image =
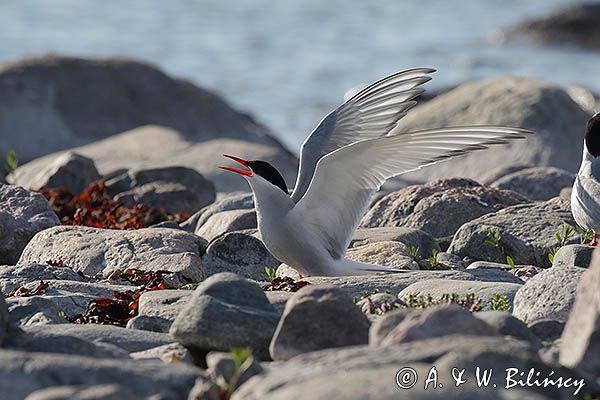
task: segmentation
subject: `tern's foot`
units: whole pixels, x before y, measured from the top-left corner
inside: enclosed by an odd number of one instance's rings
[[[584,245],[592,247],[596,247],[598,246],[597,235],[596,231],[593,232],[593,237],[591,242],[587,244]]]

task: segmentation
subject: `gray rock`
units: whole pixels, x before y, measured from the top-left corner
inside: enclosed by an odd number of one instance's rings
[[[493,269],[502,270],[508,272],[525,281],[536,275],[540,272],[544,270],[544,268],[542,268],[530,265],[514,265],[514,268],[507,264],[488,261],[477,261],[468,265],[467,268],[468,270],[485,269]]]
[[[127,323],[126,328],[131,329],[146,330],[144,331],[159,332],[168,333],[173,321],[158,317],[142,315],[138,315],[130,319]]]
[[[103,385],[79,386],[59,386],[38,390],[28,395],[25,400],[62,400],[66,399],[73,400],[136,400],[140,398],[129,388],[123,385],[111,384],[105,384]]]
[[[577,290],[574,304],[561,338],[561,343],[560,361],[563,365],[576,367],[589,372],[596,376],[600,376],[600,300],[599,296],[600,278],[600,251],[596,250],[590,267],[582,275]]]
[[[260,280],[262,275],[265,271],[265,267],[275,269],[281,264],[278,260],[270,254],[260,239],[245,233],[239,232],[231,232],[223,235],[214,240],[210,243],[202,260],[204,270],[207,276],[222,272],[232,272],[251,279]]]
[[[113,345],[124,350],[129,353],[141,351],[174,342],[167,334],[140,330],[128,329],[110,325],[86,324],[81,325],[77,324],[64,323],[60,324],[43,326],[31,326],[21,328],[25,335],[34,336],[54,335],[61,336],[68,336],[95,343],[101,342]]]
[[[514,299],[514,304],[513,315],[516,317],[529,324],[542,319],[555,319],[566,321],[568,317],[574,302],[576,289],[585,269],[578,267],[566,267],[552,268],[543,271],[527,281],[519,290]]]
[[[351,298],[340,289],[333,286],[321,286],[309,285],[298,291],[287,303],[272,340],[269,348],[271,357],[275,360],[286,360],[303,353],[329,348],[364,344],[368,343],[368,333],[370,324],[367,318],[353,302]]]
[[[587,269],[590,264],[595,247],[574,244],[576,245],[570,245],[562,246],[554,256],[552,267],[575,266]]]
[[[542,319],[533,322],[527,326],[537,337],[543,341],[548,342],[553,342],[560,338],[566,324],[565,321],[561,321],[554,319]]]
[[[2,64],[0,68],[0,92],[4,94],[0,107],[2,124],[0,132],[0,155],[14,148],[23,161],[54,151],[93,142],[139,126],[152,123],[169,127],[185,132],[190,139],[201,140],[222,137],[237,138],[250,142],[280,145],[267,131],[248,116],[235,110],[218,96],[187,81],[170,77],[153,66],[126,59],[88,59],[51,55],[45,55]],[[141,149],[154,138],[147,138],[139,144]],[[151,157],[151,152],[140,152],[137,157]],[[171,143],[163,142],[165,148]]]
[[[194,364],[194,360],[187,349],[178,343],[173,343],[166,344],[137,352],[130,353],[131,358],[138,360],[147,360],[158,359],[168,364],[182,362],[190,364]]]
[[[42,280],[46,281],[51,280],[57,280],[82,281],[82,277],[68,267],[57,267],[44,264],[24,264],[26,265],[8,266],[0,266],[0,292],[7,294],[14,289],[30,282]]]
[[[465,224],[456,232],[448,251],[462,257],[467,256],[475,260],[482,260],[498,262],[506,262],[506,255],[510,255],[516,264],[544,267],[550,267],[550,262],[548,258],[548,252],[555,244],[555,235],[561,232],[565,223],[575,226],[568,202],[558,199],[554,199],[546,202],[520,205],[509,207],[492,214],[485,215]],[[505,255],[485,242],[489,237],[490,229],[497,229],[501,236],[500,245],[505,249]],[[575,237],[569,242],[576,242]]]
[[[186,221],[182,223],[182,227],[189,232],[194,232],[201,227],[211,218],[215,215],[226,211],[254,209],[253,193],[233,193],[225,195],[209,206],[199,211],[193,215]]]
[[[346,257],[350,260],[385,266],[397,269],[417,270],[420,268],[418,263],[410,256],[408,247],[404,244],[400,242],[390,241],[370,243],[349,248],[346,253]]]
[[[127,231],[109,230],[77,226],[60,226],[38,233],[22,253],[19,263],[31,263],[47,259],[60,259],[75,271],[80,271],[89,277],[100,273],[107,277],[114,271],[135,268],[147,271],[170,270],[184,283],[201,281],[204,277],[201,259],[204,250],[205,242],[200,238],[187,232],[163,228],[151,228]]]
[[[536,346],[541,346],[541,343],[538,337],[527,325],[507,312],[495,311],[482,311],[472,314],[477,318],[481,319],[494,329],[497,334],[502,335],[508,335],[520,340],[524,340],[529,342]]]
[[[222,396],[223,390],[214,382],[212,380],[202,376],[197,379],[195,384],[188,396],[186,400],[222,400]]]
[[[366,244],[390,241],[400,242],[409,247],[413,247],[418,250],[417,255],[422,258],[426,258],[432,255],[433,250],[440,251],[440,248],[436,240],[431,235],[421,230],[399,226],[387,227],[363,228],[359,228],[354,232],[352,240],[350,244],[350,248]]]
[[[280,399],[315,400],[365,399],[374,398],[379,400],[404,399],[431,399],[435,398],[454,399],[508,399],[503,394],[507,390],[500,388],[492,390],[498,395],[482,397],[483,389],[473,390],[470,396],[463,396],[464,386],[457,388],[452,384],[447,385],[432,392],[423,390],[423,381],[433,365],[438,366],[444,359],[454,356],[477,353],[488,354],[492,361],[502,354],[517,355],[526,360],[530,360],[536,367],[541,365],[537,353],[528,343],[504,337],[492,336],[476,336],[454,335],[384,347],[356,346],[347,348],[323,350],[300,355],[275,368],[270,368],[240,387],[233,395],[232,400],[269,400]],[[400,369],[406,365],[415,368],[420,381],[412,390],[401,390],[394,383],[394,378]],[[454,382],[451,376],[451,368],[446,364],[443,370],[438,368],[440,382]],[[519,393],[512,399],[525,398],[539,399],[529,390],[524,393]],[[466,369],[473,372],[476,365],[469,365]],[[475,381],[471,372],[470,381]]]
[[[352,297],[360,295],[362,292],[373,293],[376,291],[383,292],[388,290],[395,294],[400,292],[409,285],[420,281],[432,279],[444,279],[464,281],[499,282],[518,283],[520,284],[524,282],[510,273],[499,270],[429,270],[412,271],[408,270],[402,272],[387,274],[379,274],[356,276],[334,277],[322,277],[312,276],[305,279],[313,284],[330,284],[339,287]]]
[[[542,268],[534,266],[519,266],[519,268],[515,268],[515,269],[510,271],[514,274],[514,275],[521,279],[525,282],[544,270],[544,268]]]
[[[509,39],[516,39],[525,40],[534,44],[551,45],[565,45],[581,47],[594,50],[600,49],[600,30],[597,25],[597,21],[600,16],[600,6],[592,2],[585,4],[576,4],[565,7],[548,15],[544,15],[521,23],[505,33]]]
[[[9,323],[9,314],[8,307],[5,301],[3,296],[0,296],[0,348],[7,334]]]
[[[248,229],[257,229],[257,221],[256,212],[252,209],[240,209],[238,210],[229,210],[214,214],[203,224],[196,229],[194,233],[204,238],[209,242],[226,233]]]
[[[486,186],[490,186],[494,182],[499,179],[505,176],[513,173],[518,171],[533,167],[533,165],[518,164],[520,165],[512,165],[497,167],[490,170],[483,174],[478,181]]]
[[[560,192],[563,188],[572,186],[575,178],[575,174],[564,170],[552,167],[533,167],[520,170],[504,176],[491,183],[490,185],[499,189],[511,190],[521,194],[531,200],[539,201],[546,200],[559,196]]]
[[[0,391],[5,400],[21,400],[31,393],[41,389],[56,386],[79,385],[119,384],[129,388],[139,398],[144,398],[152,396],[163,399],[179,400],[186,397],[193,385],[197,376],[204,374],[199,369],[182,363],[167,366],[161,361],[153,361],[142,362],[135,360],[111,359],[102,359],[71,355],[0,350]]]
[[[174,130],[165,126],[145,125],[83,146],[71,148],[70,151],[78,153],[93,159],[100,173],[104,176],[114,177],[125,170],[142,170],[178,166],[182,166],[193,169],[215,184],[215,191],[221,192],[250,191],[247,182],[238,175],[214,167],[228,162],[222,157],[222,153],[233,154],[243,158],[264,160],[270,163],[280,171],[287,182],[293,182],[297,171],[297,161],[295,156],[289,152],[275,139],[267,134],[259,135],[245,134],[241,137],[231,137],[231,135],[219,135],[214,131],[207,131],[205,139],[195,136],[190,136],[186,130]],[[28,162],[17,169],[16,174],[26,180],[32,174],[61,155],[64,151],[60,151]],[[70,142],[67,146],[77,145],[77,142]],[[244,130],[239,130],[233,135],[237,135]]]
[[[356,305],[360,308],[362,312],[368,316],[383,314],[399,307],[403,304],[400,300],[397,295],[391,293],[387,293],[378,293],[370,294],[361,298],[360,300],[356,301],[359,298],[355,297]]]
[[[409,308],[399,308],[386,313],[381,317],[373,321],[369,331],[369,346],[380,346],[382,342],[393,329],[406,318],[406,316],[414,312],[416,310]]]
[[[200,284],[186,305],[179,314],[170,329],[170,334],[174,339],[188,348],[204,351],[213,350],[228,351],[233,347],[251,347],[258,357],[266,358],[268,354],[268,346],[278,321],[278,314],[266,297],[262,289],[257,284],[232,273],[221,273],[210,277]]]
[[[413,283],[401,291],[399,295],[400,299],[405,299],[410,295],[431,295],[434,300],[438,300],[445,294],[449,295],[456,294],[463,298],[468,294],[474,294],[476,300],[481,300],[481,305],[483,310],[490,310],[496,296],[506,297],[508,307],[507,311],[511,311],[513,306],[513,300],[515,295],[522,285],[515,283],[467,281],[444,279],[430,279]]]
[[[450,253],[444,252],[440,252],[436,254],[436,259],[439,265],[440,269],[464,269],[467,267],[467,263],[460,257]]]
[[[416,310],[406,315],[386,336],[381,342],[381,346],[391,346],[413,341],[418,341],[437,337],[457,334],[476,335],[488,336],[497,334],[492,327],[482,320],[474,317],[473,313],[455,304],[447,304],[427,308],[422,310]]]
[[[282,291],[265,291],[265,294],[270,303],[271,303],[280,315],[283,314],[284,309],[287,302],[294,294],[292,292]]]
[[[140,296],[138,304],[138,316],[130,321],[131,326],[128,323],[128,327],[135,327],[142,329],[161,332],[168,332],[173,322],[181,310],[184,308],[193,292],[190,290],[160,290],[145,292]]]
[[[145,184],[127,191],[120,193],[114,197],[114,200],[130,207],[140,204],[144,204],[157,209],[165,209],[167,212],[175,214],[180,213],[192,213],[207,205],[198,195],[179,183],[165,182],[158,181]]]
[[[21,187],[0,184],[0,264],[15,264],[27,244],[36,233],[45,229],[58,225],[60,221],[49,204],[41,194],[33,193]]]
[[[505,207],[528,202],[527,199],[516,193],[483,186],[474,181],[466,179],[448,179],[420,185],[411,186],[386,195],[374,204],[362,219],[361,226],[366,227],[399,226],[411,227],[422,230],[439,239],[451,236],[457,231],[460,226],[483,215],[494,212]]]
[[[405,132],[431,128],[471,125],[498,125],[519,127],[533,130],[536,134],[528,136],[526,140],[515,140],[506,145],[496,146],[491,150],[473,152],[447,163],[442,163],[404,175],[403,178],[425,181],[453,176],[467,177],[477,180],[495,168],[519,165],[551,166],[563,169],[574,173],[578,170],[581,159],[583,141],[582,131],[590,115],[580,107],[563,88],[532,78],[503,76],[467,82],[413,110],[399,122],[398,131]],[[548,117],[553,115],[561,115],[559,119]]]
[[[43,168],[38,171],[36,175],[32,174],[23,179],[16,174],[19,178],[17,181],[18,184],[33,190],[38,190],[42,188],[67,188],[73,193],[81,193],[90,184],[101,179],[101,178],[92,159],[86,157],[76,153],[65,152]]]
[[[232,382],[232,378],[235,372],[238,367],[231,353],[215,352],[209,352],[206,356],[207,369],[213,381],[226,383],[227,387],[234,389],[240,386],[254,376],[263,372],[263,368],[255,358],[248,368],[237,378],[236,382]]]

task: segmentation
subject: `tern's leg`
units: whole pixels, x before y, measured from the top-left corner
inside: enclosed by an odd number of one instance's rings
[[[598,245],[597,236],[597,232],[595,231],[593,231],[593,236],[592,241],[586,246],[596,246]]]

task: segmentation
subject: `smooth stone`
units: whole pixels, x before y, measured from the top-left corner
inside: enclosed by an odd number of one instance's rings
[[[391,241],[400,242],[406,245],[408,248],[413,247],[417,249],[417,255],[422,258],[426,258],[432,255],[434,250],[439,252],[440,248],[437,242],[431,235],[424,231],[418,229],[399,226],[387,226],[383,227],[364,228],[362,226],[355,230],[354,234],[349,246],[350,248],[366,244]]]
[[[124,385],[110,384],[102,385],[78,386],[58,386],[37,390],[26,397],[25,400],[63,400],[67,399],[72,400],[137,400],[139,399],[131,389]]]
[[[234,210],[229,210],[214,214],[201,226],[196,229],[194,233],[210,242],[220,236],[226,233],[255,228],[257,227],[257,223],[256,212],[252,209],[238,209]]]
[[[519,290],[515,296],[513,307],[513,315],[528,324],[543,319],[556,319],[562,321],[566,321],[575,301],[575,293],[579,282],[583,274],[586,270],[579,267],[566,267],[550,268],[541,272],[526,282]]]
[[[116,270],[123,271],[129,267],[146,271],[168,270],[176,275],[182,283],[197,282],[204,280],[204,274],[201,257],[204,252],[205,242],[195,235],[182,231],[164,228],[150,228],[135,230],[113,230],[76,226],[60,226],[45,230],[36,235],[26,247],[18,264],[32,263],[46,259],[59,259],[75,271],[79,271],[90,277],[99,274],[107,277]]]
[[[40,194],[31,192],[21,187],[4,184],[0,184],[0,264],[15,265],[29,241],[39,232],[46,229],[60,224],[60,220],[44,197]]]
[[[44,264],[37,264],[33,263],[24,265],[10,266],[0,266],[0,292],[7,294],[14,289],[18,287],[34,281],[64,280],[73,281],[82,281],[81,276],[71,269],[67,267],[57,267]]]
[[[189,353],[187,349],[178,343],[169,343],[141,351],[130,353],[131,358],[138,360],[150,360],[157,359],[169,364],[182,362],[190,364],[194,364],[193,358]]]
[[[230,388],[232,384],[232,378],[235,372],[239,367],[236,363],[231,353],[215,352],[209,352],[206,356],[207,371],[215,382],[226,382]],[[260,374],[264,370],[259,362],[254,358],[252,362],[249,366],[237,379],[232,389],[236,389],[254,376]]]
[[[270,303],[259,285],[233,273],[219,273],[208,278],[198,286],[186,305],[178,315],[170,329],[170,336],[189,349],[204,351],[216,350],[221,351],[228,351],[233,347],[250,347],[254,350],[257,357],[268,358],[268,346],[280,316]]]
[[[220,213],[233,210],[243,210],[254,209],[253,193],[241,192],[243,193],[234,192],[232,193],[225,193],[212,204],[195,213],[187,220],[181,224],[182,228],[189,232],[194,233],[199,229],[210,219],[214,216]]]
[[[558,168],[550,167],[533,167],[520,170],[506,175],[491,183],[490,186],[506,190],[511,190],[521,194],[530,200],[539,201],[544,201],[559,196],[562,189],[566,187],[571,187],[575,179],[575,174]]]
[[[576,293],[575,302],[569,316],[561,338],[560,362],[564,365],[581,369],[596,376],[600,376],[600,254],[600,250],[595,250],[591,265],[581,276]]]
[[[591,262],[595,247],[575,244],[571,245],[562,246],[554,256],[552,267],[575,266],[587,269]]]
[[[534,265],[540,267],[551,267],[548,257],[548,249],[556,245],[555,240],[555,235],[562,232],[564,223],[575,225],[571,212],[569,202],[558,199],[553,199],[546,202],[538,202],[530,204],[523,204],[505,208],[495,213],[482,216],[461,226],[454,237],[448,251],[463,257],[467,256],[475,260],[481,260],[497,262],[506,262],[506,255],[511,256],[515,263],[521,265]],[[501,235],[500,244],[504,249],[504,255],[497,249],[485,242],[489,237],[490,229],[497,229]],[[577,238],[572,238],[569,243],[574,243]]]
[[[528,325],[528,328],[541,340],[547,342],[553,342],[560,338],[561,335],[564,330],[566,323],[565,321],[561,321],[554,319],[542,319],[534,322]]]
[[[406,318],[409,314],[413,313],[416,309],[406,308],[399,308],[386,313],[380,318],[376,319],[372,324],[369,331],[369,346],[380,346],[383,341],[391,331]]]
[[[509,312],[495,311],[481,311],[473,314],[476,318],[481,319],[494,329],[498,335],[508,335],[520,340],[524,340],[529,342],[536,346],[541,346],[540,338],[525,324],[520,320],[511,315]]]
[[[130,207],[134,207],[139,204],[143,204],[156,209],[163,209],[172,214],[191,214],[210,203],[201,200],[197,193],[192,191],[185,186],[178,183],[168,182],[151,182],[120,193],[114,197],[114,201],[118,202]]]
[[[400,242],[390,241],[384,241],[365,244],[356,246],[348,249],[346,253],[346,258],[350,260],[384,266],[397,269],[416,270],[420,269],[419,264],[410,256],[408,247],[404,244]]]

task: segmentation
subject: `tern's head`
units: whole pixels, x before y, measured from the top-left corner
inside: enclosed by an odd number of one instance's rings
[[[284,193],[288,194],[287,188],[284,179],[277,169],[265,161],[257,160],[246,160],[230,155],[223,155],[237,162],[247,169],[241,169],[221,166],[219,168],[240,174],[247,178],[252,184],[252,180],[257,176],[259,176],[271,184],[281,189]]]
[[[600,154],[600,112],[597,113],[588,121],[585,132],[585,144],[587,149],[589,153],[595,157],[598,157]]]

